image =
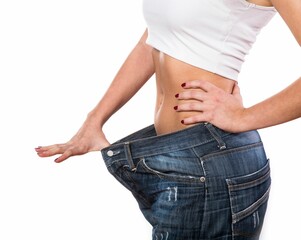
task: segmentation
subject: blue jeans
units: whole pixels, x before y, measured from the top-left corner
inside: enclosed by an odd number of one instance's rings
[[[136,132],[122,139],[101,151],[106,165],[111,174],[133,194],[136,199],[143,214],[153,227],[153,240],[254,240],[259,238],[267,206],[271,181],[269,165],[260,137],[256,131],[233,134],[223,131],[208,123],[202,123],[174,133],[157,136],[153,125]]]

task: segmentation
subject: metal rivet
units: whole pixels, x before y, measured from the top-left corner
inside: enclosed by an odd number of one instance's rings
[[[107,156],[112,157],[114,154],[115,153],[111,150],[110,150],[108,151],[107,152]]]
[[[205,182],[206,180],[206,178],[205,177],[201,177],[200,180],[201,182]]]
[[[226,145],[221,145],[223,146],[218,145],[218,148],[221,150],[223,150],[227,148]]]

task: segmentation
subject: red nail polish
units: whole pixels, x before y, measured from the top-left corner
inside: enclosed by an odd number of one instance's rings
[[[175,98],[178,98],[179,96],[179,94],[177,94],[176,93]]]
[[[184,120],[181,120],[181,123],[184,124]]]
[[[178,106],[174,106],[174,110],[178,110]]]
[[[184,83],[180,86],[185,87],[186,85],[186,83]]]

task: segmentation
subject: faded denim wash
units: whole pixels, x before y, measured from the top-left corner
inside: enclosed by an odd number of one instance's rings
[[[153,240],[255,240],[259,238],[267,206],[271,181],[269,164],[258,131],[251,131],[237,134],[233,134],[223,131],[208,123],[202,123],[174,133],[157,136],[153,124],[122,139],[101,151],[106,165],[111,174],[134,195],[144,216],[153,227]]]

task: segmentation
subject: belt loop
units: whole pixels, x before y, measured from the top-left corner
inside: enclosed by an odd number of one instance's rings
[[[213,137],[218,143],[218,148],[221,150],[223,150],[227,148],[225,143],[222,139],[213,125],[207,122],[204,124],[207,129],[208,129],[210,133]]]
[[[130,142],[125,142],[124,147],[125,152],[127,160],[132,171],[135,171],[136,169],[136,168],[133,161],[130,147]]]

